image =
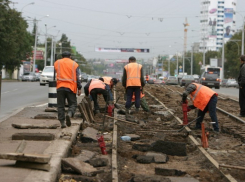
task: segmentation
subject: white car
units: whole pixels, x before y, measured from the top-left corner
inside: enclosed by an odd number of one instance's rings
[[[41,75],[40,76],[40,86],[42,86],[49,83],[49,81],[53,81],[54,73],[54,66],[46,66],[43,70]]]

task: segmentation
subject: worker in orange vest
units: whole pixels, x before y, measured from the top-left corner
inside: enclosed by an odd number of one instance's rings
[[[110,77],[104,76],[105,77],[101,77],[98,79],[102,81],[106,84],[109,85],[112,90],[112,87],[116,85],[118,81],[118,79]]]
[[[135,96],[135,102],[136,112],[138,112],[140,107],[140,88],[145,86],[145,81],[144,79],[142,65],[136,63],[136,58],[132,56],[132,57],[129,58],[129,64],[125,65],[123,73],[122,82],[122,86],[125,87],[126,93],[126,102],[125,106],[126,110],[126,117],[129,113],[129,108],[131,107],[132,97],[134,92]]]
[[[218,94],[211,89],[203,85],[195,83],[189,83],[191,84],[187,85],[185,90],[182,95],[182,101],[184,101],[186,100],[188,95],[190,94],[193,105],[188,106],[189,111],[191,109],[198,108],[198,117],[199,117],[196,122],[196,129],[201,129],[201,124],[204,118],[206,112],[209,112],[212,122],[214,122],[213,127],[214,131],[219,132],[219,126],[217,117],[216,113],[216,109],[217,99]]]
[[[95,114],[100,113],[100,109],[98,104],[97,97],[98,94],[102,94],[106,103],[108,104],[111,100],[112,101],[109,95],[110,87],[100,80],[98,79],[92,79],[84,86],[84,90],[85,96],[91,96],[94,103],[94,112]]]
[[[61,128],[65,128],[67,126],[71,126],[71,122],[70,118],[73,117],[77,107],[77,102],[76,93],[79,97],[81,94],[81,90],[82,86],[79,77],[79,67],[77,63],[71,59],[71,55],[70,52],[66,51],[62,53],[62,59],[58,60],[54,63],[54,67],[56,72],[57,86],[56,85],[57,91],[57,98],[58,116],[58,120],[59,120],[61,124]],[[65,114],[65,100],[67,99],[69,107],[68,110],[66,117]],[[66,119],[66,123],[65,125],[65,121]]]
[[[147,73],[146,75],[146,83],[148,83],[149,79],[149,77]]]

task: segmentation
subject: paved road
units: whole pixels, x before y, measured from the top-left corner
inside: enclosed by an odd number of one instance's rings
[[[10,115],[16,111],[25,107],[39,104],[43,104],[48,102],[48,86],[39,86],[39,82],[2,82],[1,95],[1,100],[0,117],[0,121],[4,118]]]
[[[231,96],[234,98],[237,98],[238,100],[239,94],[239,89],[231,87],[227,88],[223,87],[220,87],[220,89],[212,89],[218,93],[226,95]]]
[[[1,104],[0,113],[0,122],[11,115],[12,114],[25,107],[30,106],[48,104],[48,95],[49,89],[48,85],[44,86],[40,86],[38,82],[2,82],[1,95],[1,101],[0,106]],[[83,82],[83,84],[82,82],[83,88],[86,83]],[[82,87],[82,91],[83,93],[83,89]]]

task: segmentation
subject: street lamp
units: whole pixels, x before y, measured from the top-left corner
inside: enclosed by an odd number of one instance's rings
[[[227,42],[233,42],[237,44],[238,48],[238,56],[239,54],[239,45],[240,44],[236,43],[242,40],[230,40]]]
[[[241,15],[243,21],[242,30],[242,44],[241,51],[241,55],[244,55],[244,32],[245,20],[245,16],[244,16],[238,12],[236,12],[240,15]]]
[[[168,66],[168,71],[170,77],[170,55],[169,53]],[[169,50],[171,48],[171,45],[169,45]],[[169,52],[170,52],[171,51],[169,51]]]
[[[33,2],[31,3],[30,3],[26,5],[21,9],[21,14],[23,10],[26,6],[36,4]]]
[[[35,73],[35,68],[36,54],[37,41],[38,27],[38,21],[41,21],[42,18],[47,17],[50,15],[47,15],[41,18],[39,19],[41,20],[38,20],[34,19],[34,23],[36,26],[35,38],[34,51],[33,66],[33,73]]]
[[[47,60],[47,30],[51,29],[52,28],[56,27],[57,26],[53,26],[47,29],[47,24],[45,24],[46,33],[45,36],[45,57],[44,68],[46,66]]]

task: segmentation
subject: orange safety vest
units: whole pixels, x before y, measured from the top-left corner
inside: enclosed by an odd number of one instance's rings
[[[57,89],[61,87],[69,88],[72,92],[77,93],[77,83],[76,70],[78,66],[78,64],[74,61],[68,58],[62,58],[64,59],[57,60],[54,64],[55,72],[56,70],[57,85],[56,87]]]
[[[98,88],[105,89],[105,83],[100,80],[96,79],[92,79],[92,80],[89,87],[89,95],[91,91],[91,90],[95,88]]]
[[[108,84],[109,86],[110,84],[110,80],[111,82],[112,77],[101,77],[104,79],[104,83]]]
[[[211,98],[214,94],[217,95],[219,95],[211,89],[207,87],[200,84],[192,83],[193,84],[197,86],[195,87],[197,87],[195,91],[190,94],[191,96],[191,98],[193,102],[194,106],[203,111],[207,105]]]
[[[149,76],[147,74],[146,79],[146,81],[149,81]]]
[[[126,65],[125,65],[124,69],[125,68],[127,76],[126,87],[131,86],[141,86],[141,82],[140,78],[141,76],[141,71],[142,65],[139,64],[135,62],[131,63],[130,63]]]
[[[130,101],[135,102],[135,93],[133,93],[132,100]],[[145,95],[145,93],[144,95],[141,91],[140,94],[140,99],[144,97]]]

